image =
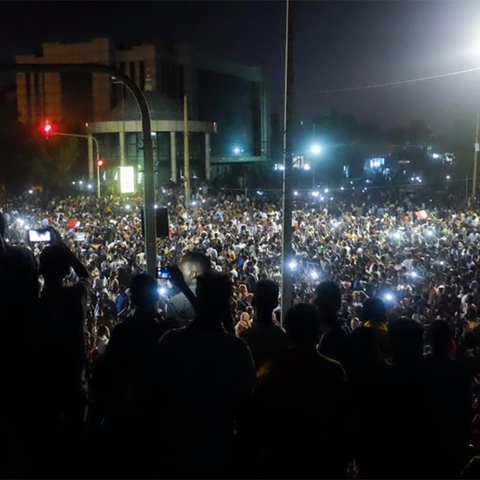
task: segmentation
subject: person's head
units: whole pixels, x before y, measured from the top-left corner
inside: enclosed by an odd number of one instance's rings
[[[368,298],[365,302],[363,307],[363,311],[362,315],[365,322],[369,321],[375,324],[379,324],[387,322],[387,313],[385,303],[379,298]]]
[[[103,325],[102,325],[98,327],[97,335],[100,337],[109,337],[109,330],[107,326]]]
[[[472,321],[476,319],[477,317],[477,308],[473,305],[472,305],[467,308],[466,317],[467,320]]]
[[[421,324],[414,320],[406,318],[400,318],[391,324],[388,331],[393,351],[395,361],[401,365],[407,365],[418,364],[421,360],[423,356],[423,338],[424,330]]]
[[[188,286],[195,285],[199,276],[211,271],[211,264],[210,260],[207,256],[202,254],[198,252],[187,252],[183,257],[179,265],[179,267],[183,275],[185,281]]]
[[[119,288],[119,294],[124,295],[126,292],[126,287],[124,285],[120,285]]]
[[[322,281],[317,287],[315,293],[316,293],[315,304],[318,309],[321,316],[324,317],[334,317],[337,313],[341,306],[341,291],[339,285],[332,281]]]
[[[377,364],[382,362],[382,355],[379,347],[378,340],[375,330],[370,328],[361,327],[354,330],[351,336],[350,342],[350,346],[352,362],[352,367],[356,369],[368,369]]]
[[[430,326],[428,330],[428,337],[434,353],[436,355],[448,355],[452,353],[454,338],[454,330],[452,326],[448,323],[444,321],[440,320],[435,320]]]
[[[315,306],[310,304],[298,303],[289,309],[286,315],[285,322],[285,328],[288,336],[293,343],[297,346],[305,348],[315,348],[320,338],[320,322],[318,312]]]
[[[71,261],[71,255],[64,247],[56,245],[48,245],[43,250],[40,256],[40,267],[39,272],[43,277],[47,285],[61,284],[65,277],[70,273]]]
[[[230,303],[232,296],[232,285],[229,279],[226,275],[211,271],[200,275],[197,279],[197,286],[196,293],[197,303],[196,307],[197,317],[213,325],[221,322],[230,311]]]
[[[256,283],[255,287],[255,291],[253,299],[253,305],[259,316],[265,316],[265,319],[271,320],[271,314],[278,305],[279,289],[278,285],[274,282],[270,280],[264,280]]]
[[[132,280],[130,288],[130,293],[132,302],[137,308],[146,310],[147,309],[155,309],[157,303],[159,299],[159,295],[157,281],[151,276],[147,274],[137,274]]]

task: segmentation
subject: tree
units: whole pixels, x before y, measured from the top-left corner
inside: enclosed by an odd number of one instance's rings
[[[420,146],[424,148],[428,146],[432,139],[432,133],[431,128],[421,121],[417,120],[411,122],[408,126],[404,127],[404,126],[394,128],[386,132],[386,138],[390,144],[406,147],[407,146]]]
[[[34,184],[49,188],[58,186],[62,180],[70,173],[77,163],[79,151],[78,144],[78,139],[52,136],[49,140],[42,138],[38,138],[33,141],[31,147],[32,175],[32,181]]]

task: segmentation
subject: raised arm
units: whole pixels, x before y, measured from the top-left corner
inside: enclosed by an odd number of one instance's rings
[[[79,259],[68,247],[62,240],[60,235],[55,229],[51,229],[52,240],[52,244],[54,244],[63,247],[70,257],[70,263],[77,276],[81,279],[91,281],[91,277],[87,269]]]

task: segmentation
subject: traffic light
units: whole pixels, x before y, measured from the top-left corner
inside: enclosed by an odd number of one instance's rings
[[[50,122],[46,122],[43,127],[43,131],[46,138],[47,139],[49,139],[52,132],[52,126]]]
[[[105,164],[104,163],[103,159],[99,159],[97,162],[97,166],[100,167],[101,167]]]

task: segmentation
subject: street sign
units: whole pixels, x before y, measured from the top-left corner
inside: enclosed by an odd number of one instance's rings
[[[135,193],[135,168],[132,166],[120,166],[120,191],[123,195],[123,193]]]

